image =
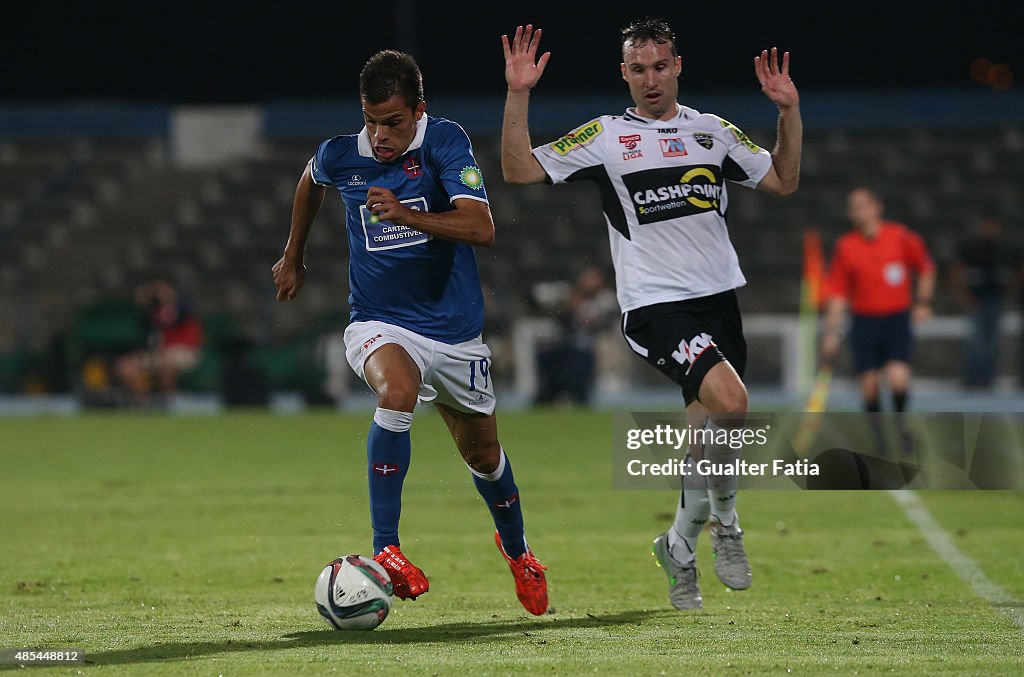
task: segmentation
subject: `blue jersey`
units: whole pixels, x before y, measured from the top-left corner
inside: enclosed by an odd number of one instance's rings
[[[425,115],[418,121],[416,134],[405,154],[393,162],[384,164],[374,158],[366,128],[358,135],[337,136],[322,143],[311,161],[312,178],[318,185],[335,186],[342,196],[350,251],[349,277],[351,321],[377,320],[395,324],[429,338],[453,345],[480,336],[483,322],[483,299],[475,255],[471,246],[436,237],[375,217],[365,206],[370,186],[390,189],[401,202],[412,209],[438,213],[452,210],[456,199],[466,198],[487,202],[482,175],[476,163],[467,134],[457,123]]]

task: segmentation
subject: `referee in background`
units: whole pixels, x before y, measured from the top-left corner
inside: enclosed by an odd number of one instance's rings
[[[859,382],[865,411],[873,414],[881,411],[880,391],[882,374],[887,382],[905,452],[909,452],[910,438],[902,414],[907,408],[911,379],[912,325],[930,319],[935,282],[935,266],[921,237],[904,224],[883,220],[884,204],[870,188],[857,187],[847,195],[847,214],[854,228],[838,240],[829,266],[827,311],[821,352],[824,363],[831,363],[838,353],[847,311],[853,316],[849,334],[855,371]],[[881,428],[875,424],[880,453],[886,454]],[[912,293],[912,273],[916,280],[916,294]]]

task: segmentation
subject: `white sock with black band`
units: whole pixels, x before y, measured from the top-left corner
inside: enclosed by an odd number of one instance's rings
[[[707,478],[708,492],[711,503],[711,515],[724,526],[738,525],[738,519],[735,508],[738,483],[738,476],[734,474],[725,475],[721,474],[710,474]],[[719,465],[734,464],[741,457],[742,447],[734,448],[727,441],[723,443],[709,443],[705,445],[705,456],[712,464]],[[705,429],[711,431],[715,439],[728,439],[727,431],[708,418],[705,425]]]
[[[709,493],[705,477],[697,474],[693,459],[687,454],[684,460],[684,468],[687,474],[683,476],[681,496],[672,528],[668,532],[668,542],[669,552],[673,559],[684,565],[691,563],[695,558],[695,550],[698,537],[709,517],[710,511]]]

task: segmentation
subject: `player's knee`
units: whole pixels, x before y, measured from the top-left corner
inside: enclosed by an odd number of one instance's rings
[[[395,411],[412,412],[416,405],[418,394],[418,388],[416,384],[397,382],[386,382],[378,387],[378,407]]]
[[[721,399],[721,413],[725,415],[738,418],[743,416],[747,413],[749,402],[747,390],[741,383],[737,387],[731,388],[725,393]]]
[[[493,442],[478,444],[462,451],[464,461],[474,470],[478,472],[487,474],[493,472],[497,469],[500,462],[501,448],[499,442],[495,441]]]

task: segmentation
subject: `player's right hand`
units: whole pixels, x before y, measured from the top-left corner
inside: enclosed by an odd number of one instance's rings
[[[272,268],[274,283],[277,291],[276,296],[276,301],[284,301],[294,299],[304,282],[306,272],[306,268],[304,264],[293,261],[283,255]]]
[[[533,88],[539,80],[544,71],[550,57],[550,52],[545,52],[537,61],[536,56],[542,31],[539,27],[536,31],[531,24],[524,26],[517,26],[511,45],[506,34],[501,36],[505,60],[505,75],[509,90],[516,91],[527,91]]]
[[[840,346],[840,337],[838,333],[830,332],[824,335],[821,342],[820,357],[823,364],[827,365],[831,365],[838,354]]]

